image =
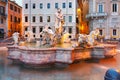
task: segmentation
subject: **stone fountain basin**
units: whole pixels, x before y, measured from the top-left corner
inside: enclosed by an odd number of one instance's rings
[[[63,63],[70,64],[76,61],[77,60],[82,60],[92,58],[99,58],[112,57],[116,55],[117,54],[116,51],[116,46],[114,45],[100,45],[92,47],[86,48],[59,48],[55,47],[51,48],[35,48],[22,46],[18,46],[12,45],[14,46],[10,46],[6,47],[8,48],[8,58],[13,60],[13,61],[17,60],[23,63],[28,64],[37,65],[41,65],[53,63]]]
[[[116,48],[117,46],[116,45],[108,44],[99,44],[101,45],[94,46],[92,52],[91,56],[94,58],[103,58],[112,57],[116,55],[117,53]]]

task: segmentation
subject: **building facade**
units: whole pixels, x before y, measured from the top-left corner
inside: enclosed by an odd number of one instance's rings
[[[57,10],[57,8],[60,8],[61,9],[64,16],[65,25],[64,23],[63,27],[64,27],[66,31],[70,33],[70,38],[74,38],[76,34],[76,8],[77,0],[22,0],[23,2],[23,28],[24,26],[23,30],[25,35],[26,31],[28,31],[28,27],[31,27],[34,34],[33,36],[36,38],[39,38],[40,37],[40,33],[43,29],[43,28],[47,23],[54,31],[55,25],[55,14]]]
[[[6,19],[7,19],[6,10],[7,0],[0,0],[0,38],[2,38],[6,37],[7,30]]]
[[[89,12],[87,16],[86,16],[89,21],[89,26],[91,29],[92,30],[98,28],[99,28],[100,32],[100,35],[106,39],[119,39],[120,37],[120,0],[89,0]]]
[[[22,34],[22,7],[18,5],[15,1],[8,0],[7,9],[7,15],[8,13],[7,18],[7,24],[8,28],[7,26],[8,32],[8,37],[11,37],[14,32],[19,32],[21,36]]]

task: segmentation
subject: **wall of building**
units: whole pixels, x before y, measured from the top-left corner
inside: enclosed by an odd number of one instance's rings
[[[6,6],[7,2],[5,1],[0,1],[0,38],[5,38],[6,36],[7,30],[6,21],[7,17],[6,12]]]
[[[119,29],[120,31],[120,1],[118,0],[94,0],[96,1],[92,0],[89,0],[89,14],[94,13],[95,13],[94,15],[98,14],[97,15],[96,17],[91,16],[89,19],[89,26],[94,29],[98,28],[103,31],[101,32],[103,33],[102,36],[104,36],[105,39],[118,39],[120,38],[119,34],[120,35]],[[99,4],[102,4],[103,6],[103,13],[99,13]],[[114,3],[117,4],[117,9],[116,7],[117,12],[113,12],[113,5]],[[103,14],[103,16],[99,16],[102,14]],[[95,3],[95,7],[94,5]]]
[[[22,34],[22,7],[17,4],[16,2],[12,1],[9,0],[8,2],[7,9],[8,7],[7,11],[8,9],[8,14],[7,19],[8,17],[7,21],[8,27],[8,37],[13,36],[11,35],[15,32],[19,32],[21,36]]]
[[[69,31],[69,28],[72,28],[72,31],[71,36],[74,37],[75,37],[76,31],[76,0],[23,0],[23,22],[24,32],[26,29],[24,28],[32,26],[31,27],[33,28],[34,27],[36,28],[35,37],[38,38],[40,37],[40,27],[42,27],[42,28],[47,24],[52,28],[54,29],[55,19],[55,12],[58,10],[55,7],[55,3],[58,3],[58,8],[61,8],[62,10],[62,12],[65,17],[65,24],[63,26],[65,27],[66,31],[70,32]],[[32,22],[32,17],[34,16],[36,17],[36,21],[34,22]],[[47,16],[50,16],[50,20],[51,18],[50,22],[47,22]],[[72,2],[72,8],[69,8],[69,2]],[[28,22],[25,22],[25,16],[28,16]],[[72,16],[72,22],[69,22],[69,16]],[[40,16],[44,17],[43,18],[43,22],[40,22]],[[43,5],[43,7],[44,8],[40,9],[40,3],[44,4]],[[62,8],[63,3],[67,4],[66,5],[66,8]],[[50,9],[47,9],[47,4],[50,3]],[[28,4],[28,9],[25,9],[25,4]],[[33,8],[33,4],[35,3],[36,8],[34,10]],[[31,6],[31,8],[29,7]],[[31,2],[31,5],[30,4]]]

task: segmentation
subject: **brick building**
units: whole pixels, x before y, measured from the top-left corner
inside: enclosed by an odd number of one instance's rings
[[[2,38],[6,37],[7,30],[6,19],[7,19],[6,10],[7,0],[0,0],[0,38]]]
[[[7,21],[8,25],[7,23],[8,29],[7,27],[8,31],[8,37],[13,36],[11,35],[15,32],[19,32],[21,36],[22,34],[22,7],[18,5],[15,1],[12,1],[8,0],[8,6],[7,4],[8,8],[7,6],[8,14],[7,18],[9,19]]]

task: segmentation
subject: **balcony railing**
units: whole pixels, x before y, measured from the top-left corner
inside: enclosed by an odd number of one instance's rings
[[[91,19],[96,18],[105,17],[103,18],[107,17],[107,13],[103,12],[104,13],[88,13],[90,14],[86,15],[86,18],[90,19],[89,18]]]
[[[4,13],[0,13],[0,17],[1,16],[5,18],[8,16]]]
[[[6,4],[8,1],[9,0],[0,0],[0,2],[2,2]]]

